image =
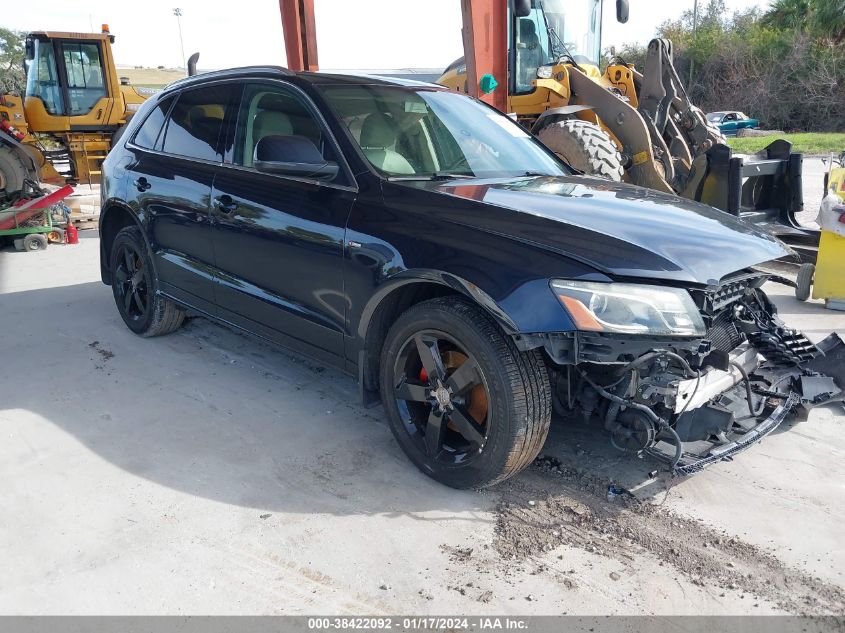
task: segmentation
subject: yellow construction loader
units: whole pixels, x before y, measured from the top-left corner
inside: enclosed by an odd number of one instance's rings
[[[818,244],[818,235],[799,226],[794,214],[803,209],[801,155],[792,153],[790,143],[779,139],[755,156],[734,156],[720,132],[708,123],[703,112],[691,102],[673,64],[672,45],[667,39],[655,39],[649,44],[646,64],[642,72],[619,57],[612,57],[603,73],[600,69],[602,16],[602,0],[508,0],[507,33],[508,50],[507,111],[571,166],[588,174],[626,182],[704,202],[733,214],[766,225],[784,239],[798,246]],[[448,67],[437,83],[462,92],[468,92],[466,63],[461,58]],[[616,0],[617,20],[627,22],[629,9],[627,0]]]
[[[99,183],[100,167],[116,135],[149,95],[129,85],[127,80],[118,77],[111,46],[115,39],[104,24],[102,33],[34,32],[27,35],[25,44],[27,77],[25,96],[0,95],[0,193],[20,191],[26,181],[60,184]]]

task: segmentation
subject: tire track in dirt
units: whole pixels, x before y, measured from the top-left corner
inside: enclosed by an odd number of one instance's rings
[[[802,571],[789,567],[770,552],[692,519],[680,516],[663,507],[639,501],[627,492],[611,502],[607,500],[608,481],[562,464],[556,458],[540,457],[523,476],[505,483],[499,489],[502,496],[497,508],[494,547],[500,557],[510,561],[546,553],[561,545],[569,545],[628,563],[636,556],[652,556],[688,577],[693,584],[740,591],[771,602],[788,613],[804,615],[845,614],[845,590]]]

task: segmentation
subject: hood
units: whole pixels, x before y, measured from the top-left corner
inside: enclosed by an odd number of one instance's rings
[[[706,205],[639,187],[582,176],[565,177],[524,177],[512,179],[485,179],[391,183],[482,203],[487,207],[482,213],[453,210],[441,205],[437,214],[444,219],[547,248],[587,264],[609,275],[623,277],[641,277],[713,285],[730,273],[791,254],[790,250],[773,236],[733,216]]]

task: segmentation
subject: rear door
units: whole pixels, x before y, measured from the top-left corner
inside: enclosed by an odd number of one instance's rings
[[[127,146],[135,152],[137,160],[130,168],[127,196],[132,198],[145,225],[162,291],[209,314],[216,314],[213,278],[214,263],[209,202],[213,180],[222,163],[221,139],[226,110],[239,93],[240,85],[233,83],[219,83],[185,90],[178,95],[163,102],[149,116],[148,121],[156,122],[153,117],[165,119],[157,135],[153,124],[146,134],[147,120]]]
[[[345,224],[356,194],[354,182],[320,114],[304,93],[285,82],[258,82],[246,84],[236,124],[230,134],[233,144],[232,159],[215,178],[213,190],[213,240],[218,273],[217,290],[219,317],[289,346],[337,363],[342,355],[346,305],[343,293],[343,261]],[[326,160],[340,163],[341,170],[332,182],[258,172],[253,166],[254,148],[264,136],[304,136],[320,150]]]

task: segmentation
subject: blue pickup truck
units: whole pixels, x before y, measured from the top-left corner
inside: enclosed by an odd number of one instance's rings
[[[745,114],[738,111],[722,111],[720,112],[713,112],[706,115],[708,122],[718,127],[722,134],[729,136],[735,135],[739,129],[755,129],[759,127],[759,120],[749,117]]]

